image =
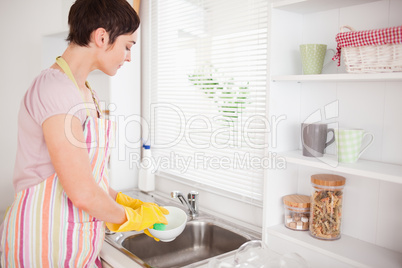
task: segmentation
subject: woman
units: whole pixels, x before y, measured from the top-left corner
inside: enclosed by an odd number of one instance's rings
[[[112,123],[102,118],[95,95],[86,81],[88,74],[97,69],[111,76],[115,74],[125,61],[131,62],[130,48],[136,43],[139,17],[126,0],[77,0],[71,8],[68,21],[70,28],[68,38],[69,44],[62,56],[57,58],[55,64],[43,71],[34,81],[23,98],[20,108],[18,126],[18,147],[13,182],[16,193],[14,201],[5,218],[1,241],[1,263],[3,267],[102,267],[98,257],[104,238],[104,221],[112,231],[144,230],[156,223],[166,223],[167,210],[152,203],[145,203],[116,192],[109,187],[106,166],[110,153],[108,145],[112,142],[114,128]]]

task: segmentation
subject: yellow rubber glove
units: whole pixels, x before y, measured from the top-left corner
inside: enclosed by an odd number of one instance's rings
[[[110,231],[116,232],[137,231],[141,231],[147,228],[151,227],[156,223],[160,223],[167,224],[167,221],[165,217],[163,212],[158,208],[154,206],[141,206],[135,210],[129,207],[125,206],[124,207],[126,213],[127,221],[121,225],[112,223],[106,223],[106,225]]]
[[[135,210],[136,209],[137,209],[141,206],[151,207],[155,207],[161,210],[165,215],[169,214],[169,211],[166,209],[154,203],[146,202],[144,202],[138,199],[135,199],[120,192],[119,192],[116,197],[116,202],[124,206],[127,206]]]
[[[140,207],[144,202],[138,199],[135,199],[131,197],[120,192],[119,192],[116,197],[116,202],[121,205],[130,207],[134,209],[136,209]]]
[[[144,232],[145,234],[152,238],[155,238],[153,239],[158,242],[161,240],[155,237],[150,233],[148,229],[145,229]]]

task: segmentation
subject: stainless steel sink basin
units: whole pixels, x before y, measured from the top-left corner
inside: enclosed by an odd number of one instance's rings
[[[181,235],[171,242],[167,243],[154,241],[144,234],[140,234],[129,237],[122,241],[122,246],[127,250],[131,252],[148,264],[153,267],[162,268],[182,267],[189,264],[203,260],[228,252],[235,250],[250,239],[209,222],[201,221],[190,221]]]
[[[174,240],[170,242],[157,242],[143,233],[132,232],[108,235],[105,240],[144,267],[163,268],[196,267],[191,264],[200,262],[205,263],[210,258],[237,250],[243,243],[258,238],[224,223],[211,219],[196,219],[187,222],[186,227],[182,234]]]

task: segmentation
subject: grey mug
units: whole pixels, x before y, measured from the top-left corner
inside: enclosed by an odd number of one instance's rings
[[[302,123],[301,126],[302,130],[301,132],[302,148],[304,156],[313,157],[322,157],[324,153],[325,148],[327,147],[335,141],[335,136],[334,129],[328,128],[327,124],[314,124]],[[327,142],[328,133],[332,132],[333,135],[331,140]]]

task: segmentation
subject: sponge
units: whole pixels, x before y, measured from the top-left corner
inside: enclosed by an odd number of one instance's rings
[[[153,229],[157,230],[162,231],[166,229],[166,224],[160,223],[156,223],[153,225]]]

